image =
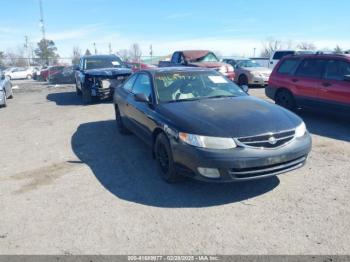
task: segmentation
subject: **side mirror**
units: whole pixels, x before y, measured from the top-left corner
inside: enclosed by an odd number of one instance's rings
[[[1,74],[1,80],[4,80],[5,79],[5,75],[3,74]]]
[[[350,81],[350,75],[345,75],[344,77],[344,81]]]
[[[242,85],[240,88],[246,93],[250,92],[249,91],[249,87],[246,85]]]
[[[148,103],[149,103],[149,100],[147,96],[146,98],[146,95],[142,93],[137,93],[139,94],[135,94],[134,97],[135,101],[139,102]]]

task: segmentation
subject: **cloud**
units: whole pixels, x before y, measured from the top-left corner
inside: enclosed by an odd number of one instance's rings
[[[93,24],[73,29],[60,31],[47,34],[47,38],[56,41],[62,41],[67,40],[80,39],[85,37],[98,31],[102,28],[102,26],[98,24]]]

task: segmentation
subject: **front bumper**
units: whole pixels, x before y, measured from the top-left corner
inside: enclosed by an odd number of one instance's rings
[[[265,92],[266,96],[273,100],[275,99],[275,96],[277,89],[270,86],[266,86],[265,88]]]
[[[250,80],[248,84],[254,86],[267,86],[268,84],[268,82],[269,78],[267,77],[257,77],[253,76]]]
[[[191,177],[198,180],[210,182],[229,182],[250,180],[277,175],[294,170],[303,166],[311,149],[311,138],[308,133],[300,138],[296,138],[287,144],[279,148],[273,149],[266,149],[239,147],[229,150],[212,150],[193,147],[177,141],[174,138],[171,143],[174,161],[178,172],[183,175]],[[205,177],[198,172],[198,167],[211,168],[219,169],[220,178],[209,178]]]

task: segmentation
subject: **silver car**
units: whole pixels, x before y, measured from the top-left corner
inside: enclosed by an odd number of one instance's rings
[[[13,98],[13,94],[12,85],[9,79],[6,77],[5,76],[1,70],[0,73],[0,107],[6,107],[7,103],[6,102],[8,98]]]

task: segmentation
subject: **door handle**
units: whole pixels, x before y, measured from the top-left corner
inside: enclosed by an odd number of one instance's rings
[[[332,85],[332,84],[327,82],[325,82],[321,84],[325,87],[333,86]]]
[[[300,80],[293,78],[295,79],[290,80],[293,82],[294,82],[294,83],[299,81]]]

